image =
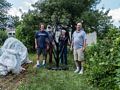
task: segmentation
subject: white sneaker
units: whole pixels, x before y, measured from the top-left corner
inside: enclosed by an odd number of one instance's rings
[[[46,63],[46,61],[44,59],[42,65],[44,66]]]
[[[78,74],[83,74],[83,70],[80,70]]]
[[[81,70],[77,69],[73,72],[76,73],[77,73]]]

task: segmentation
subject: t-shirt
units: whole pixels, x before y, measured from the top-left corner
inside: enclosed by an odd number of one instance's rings
[[[48,33],[45,31],[38,31],[37,33],[36,31],[35,37],[37,41],[37,44],[38,48],[46,48],[46,46],[48,39]]]
[[[84,30],[82,28],[80,31],[76,31],[73,33],[72,42],[73,40],[73,45],[74,49],[78,49],[83,47],[84,42],[86,39],[86,34]]]

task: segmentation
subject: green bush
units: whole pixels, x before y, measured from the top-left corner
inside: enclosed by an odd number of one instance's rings
[[[108,33],[106,33],[106,35],[103,40],[98,40],[98,43],[97,44],[87,48],[86,53],[85,51],[86,59],[86,74],[88,77],[87,79],[88,83],[92,84],[97,87],[99,87],[100,90],[120,90],[120,31],[116,29],[110,29]]]
[[[40,16],[35,14],[36,13],[30,12],[26,13],[28,14],[23,14],[22,19],[24,20],[21,20],[21,22],[19,26],[17,26],[16,31],[16,38],[23,42],[26,47],[27,47],[29,52],[33,52],[35,49],[34,50],[35,36],[36,29],[37,31],[39,28],[39,26],[38,26],[41,21],[42,23],[42,20]]]
[[[23,43],[28,49],[28,51],[33,51],[34,50],[35,36],[35,31],[31,26],[23,24],[22,24],[18,26],[16,30],[16,38],[20,40],[22,43],[23,41]]]
[[[6,31],[0,30],[0,46],[3,45],[4,42],[7,38],[8,37]]]

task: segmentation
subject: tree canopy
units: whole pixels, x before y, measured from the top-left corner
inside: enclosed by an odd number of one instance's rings
[[[104,10],[103,8],[101,11],[96,9],[96,6],[101,0],[65,0],[46,0],[40,1],[40,0],[31,6],[35,7],[34,8],[34,10],[29,10],[28,13],[24,13],[22,16],[22,20],[20,25],[17,28],[17,35],[18,39],[22,40],[26,46],[30,44],[34,45],[34,38],[35,31],[39,29],[38,26],[39,23],[41,22],[47,24],[53,25],[59,24],[66,25],[72,28],[72,32],[76,29],[75,26],[77,22],[79,22],[83,21],[83,29],[84,27],[86,32],[91,32],[96,31],[98,35],[98,37],[103,37],[104,33],[106,33],[108,29],[111,25],[111,17],[109,16],[108,15],[109,10],[105,12],[103,12]],[[32,37],[25,37],[26,35],[30,36]],[[31,50],[33,47],[34,46],[30,46]],[[22,36],[21,34],[22,32]],[[28,29],[25,29],[26,28]]]
[[[7,20],[6,14],[7,16],[7,12],[11,6],[12,5],[5,0],[0,0],[0,26],[2,29],[5,23],[6,18]]]
[[[44,18],[48,19],[46,21],[46,23],[50,23],[53,21],[56,21],[52,19],[56,19],[58,20],[57,23],[68,24],[68,25],[72,25],[72,29],[75,29],[75,25],[78,17],[79,19],[85,11],[88,11],[93,9],[100,1],[101,0],[68,0],[70,1],[66,0],[46,0],[42,2],[42,3],[38,1],[39,2],[37,2],[33,5],[36,9],[37,12],[40,12],[40,14],[44,14]],[[52,22],[54,23],[56,22]]]

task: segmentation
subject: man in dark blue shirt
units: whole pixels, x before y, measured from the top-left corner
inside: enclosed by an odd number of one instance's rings
[[[47,32],[45,30],[44,24],[40,24],[40,29],[37,33],[36,31],[35,38],[35,47],[37,50],[37,65],[36,63],[35,67],[40,67],[40,58],[41,60],[40,55],[43,54],[43,64],[41,65],[45,65],[46,61],[47,55],[46,49],[48,48],[49,39],[47,38],[49,37]]]

